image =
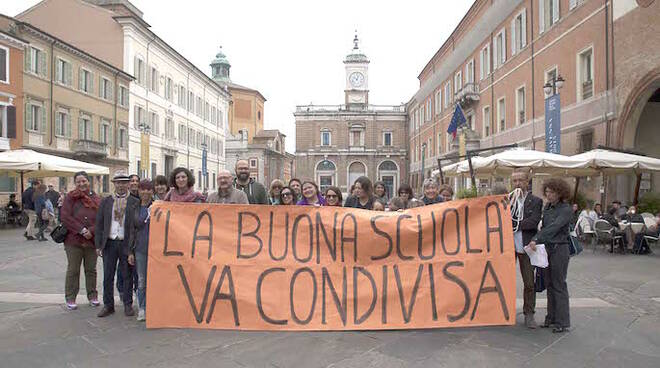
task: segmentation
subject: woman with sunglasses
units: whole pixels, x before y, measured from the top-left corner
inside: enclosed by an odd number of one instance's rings
[[[288,186],[284,186],[281,190],[279,196],[279,201],[278,205],[294,205],[294,191]]]
[[[343,202],[342,195],[341,191],[337,187],[333,186],[329,186],[325,191],[324,196],[327,202],[327,206],[336,206],[341,207]]]

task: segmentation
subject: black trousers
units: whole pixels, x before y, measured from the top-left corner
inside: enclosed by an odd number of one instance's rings
[[[121,274],[123,280],[124,290],[132,290],[133,286],[133,277],[127,261],[127,255],[123,255],[121,251],[123,240],[110,240],[109,238],[103,251],[103,266],[104,272],[103,289],[103,302],[105,306],[114,308],[114,278],[119,265],[118,274]],[[125,293],[122,300],[125,306],[132,306],[132,293]]]
[[[545,320],[546,324],[553,324],[560,327],[570,327],[569,297],[566,280],[569,261],[569,248],[568,243],[561,243],[559,244],[546,244],[546,248],[548,255],[549,266],[544,271],[544,280],[547,290],[547,314]]]

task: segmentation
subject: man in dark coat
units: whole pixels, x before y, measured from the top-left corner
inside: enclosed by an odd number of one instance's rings
[[[122,300],[124,304],[124,312],[126,316],[134,316],[132,303],[133,277],[127,261],[128,261],[130,238],[130,229],[136,209],[139,205],[139,200],[129,194],[128,187],[129,177],[125,172],[119,171],[113,176],[114,193],[102,200],[96,217],[95,236],[95,243],[97,254],[103,258],[104,279],[103,284],[104,293],[103,297],[104,307],[99,313],[97,317],[106,317],[114,312],[114,290],[113,286],[115,273],[118,265],[124,284],[123,290],[128,291],[124,293]]]
[[[524,286],[523,303],[523,310],[525,318],[525,326],[532,329],[538,327],[534,318],[535,309],[536,295],[534,285],[534,269],[527,254],[524,249],[536,234],[542,213],[543,201],[528,191],[529,181],[529,169],[520,168],[515,170],[512,175],[512,183],[514,188],[519,188],[523,193],[511,204],[512,210],[512,214],[517,213],[522,213],[522,219],[518,219],[513,221],[514,235],[514,241],[516,254],[519,264]]]

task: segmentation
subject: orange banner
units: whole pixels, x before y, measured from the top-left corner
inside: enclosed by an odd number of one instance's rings
[[[512,325],[515,321],[515,263],[511,219],[500,197],[483,197],[416,208],[401,212],[380,212],[334,207],[231,205],[156,202],[153,206],[149,249],[147,295],[147,328],[175,327],[253,330],[351,330],[423,328],[494,325]]]

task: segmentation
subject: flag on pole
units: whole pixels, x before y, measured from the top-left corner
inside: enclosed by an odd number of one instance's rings
[[[460,104],[456,104],[456,107],[452,117],[451,121],[447,130],[447,133],[451,133],[453,138],[454,138],[455,140],[458,127],[466,123],[466,119],[462,110],[460,106]]]

